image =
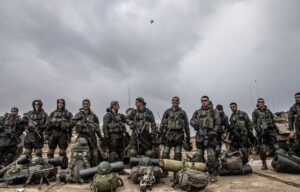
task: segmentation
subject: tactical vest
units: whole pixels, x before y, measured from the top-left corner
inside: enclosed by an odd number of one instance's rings
[[[6,114],[5,116],[4,123],[6,127],[8,127],[13,128],[17,122],[20,118],[20,117],[18,114],[15,118],[13,117],[9,114]]]
[[[36,112],[34,111],[30,111],[28,114],[29,118],[36,123],[37,127],[44,126],[46,122],[47,114],[43,111]]]
[[[186,116],[184,112],[180,109],[176,110],[178,111],[172,111],[174,110],[170,109],[167,116],[168,117],[167,122],[167,128],[173,130],[182,130],[186,127],[185,122]]]
[[[247,131],[246,127],[246,123],[244,114],[243,112],[238,110],[236,113],[233,113],[231,119],[234,124],[237,125],[239,132],[243,132]]]
[[[86,130],[86,129],[81,130],[81,132],[88,132],[95,133],[96,129],[95,124],[97,120],[97,119],[96,115],[92,112],[86,113],[82,111],[80,111],[75,117],[75,119],[80,119],[79,121],[83,123],[87,123],[90,127],[91,128],[90,130]]]
[[[147,108],[145,108],[145,109],[141,111],[137,110],[135,115],[135,119],[138,125],[142,130],[143,128],[143,132],[149,132],[150,130],[150,126],[151,128],[150,122],[147,120],[153,118],[151,117]]]
[[[263,121],[265,121],[269,129],[270,126],[271,128],[273,124],[272,113],[269,111],[271,110],[266,109],[262,111],[258,109],[256,109],[257,119],[257,127],[260,127],[261,126]]]
[[[208,109],[206,110],[200,109],[197,114],[197,118],[199,122],[201,127],[209,129],[213,129],[214,127],[214,110],[212,109]]]
[[[68,128],[68,126],[71,116],[69,112],[67,110],[61,111],[55,110],[57,111],[52,112],[51,118],[48,119],[48,121],[50,121],[52,127],[58,127],[64,129]]]
[[[108,132],[111,133],[123,133],[125,129],[125,126],[123,122],[122,121],[120,114],[109,113],[110,119],[110,121],[108,125]]]
[[[296,104],[294,107],[294,121],[296,122],[300,122],[300,104]]]
[[[16,124],[19,119],[19,116],[18,116],[14,118],[9,114],[5,114],[4,123],[4,131],[1,131],[0,133],[0,137],[5,137],[9,138],[13,135],[11,135],[14,128]]]

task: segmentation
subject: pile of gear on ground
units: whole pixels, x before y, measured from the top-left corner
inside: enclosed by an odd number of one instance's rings
[[[295,174],[300,174],[300,93],[295,93],[295,103],[290,109],[288,113],[279,113],[273,114],[266,106],[263,98],[257,99],[257,107],[253,112],[251,121],[246,112],[239,110],[236,102],[229,103],[232,113],[229,119],[224,113],[222,105],[217,105],[215,110],[208,96],[201,96],[201,108],[196,110],[189,122],[186,112],[179,106],[180,102],[179,97],[172,97],[172,106],[164,112],[159,128],[157,125],[152,112],[146,105],[145,100],[141,97],[136,98],[136,109],[130,107],[124,116],[118,112],[120,107],[118,101],[112,101],[103,119],[103,125],[101,131],[98,118],[92,111],[90,107],[91,103],[87,98],[83,100],[82,107],[74,117],[66,108],[66,103],[64,99],[57,99],[57,108],[48,115],[43,109],[42,100],[34,100],[32,104],[34,109],[24,114],[22,118],[18,115],[18,108],[14,107],[0,119],[0,181],[6,185],[21,184],[25,186],[29,184],[39,184],[39,188],[58,178],[61,182],[70,183],[91,183],[91,190],[96,192],[113,191],[125,184],[118,174],[126,174],[124,167],[129,165],[130,171],[128,178],[140,186],[140,191],[150,190],[171,172],[173,172],[172,187],[187,191],[196,191],[204,189],[211,182],[217,182],[217,176],[252,174],[252,167],[248,164],[250,153],[258,153],[262,161],[262,170],[269,169],[266,162],[267,156],[274,156],[272,164],[274,171]],[[188,152],[192,151],[193,146],[190,140],[190,125],[195,129],[196,135],[195,141],[196,151],[191,157],[187,153],[186,159],[182,159],[182,149]],[[278,123],[288,124],[285,129],[289,131],[286,140],[278,139],[282,131]],[[67,156],[66,150],[71,142],[73,134],[76,134],[75,144],[71,145],[71,153],[70,160]],[[46,142],[48,146],[47,158],[42,158],[42,150]],[[170,159],[171,148],[174,148],[174,159]],[[54,157],[55,151],[59,146],[59,157]],[[227,145],[225,150],[221,150],[223,144]],[[24,145],[20,145],[22,138],[24,138]],[[131,129],[131,135],[126,131]]]

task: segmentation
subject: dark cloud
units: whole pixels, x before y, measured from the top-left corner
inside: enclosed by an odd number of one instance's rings
[[[223,103],[228,113],[228,104],[232,101],[238,102],[243,110],[252,112],[257,95],[254,80],[257,80],[259,95],[265,97],[272,110],[286,110],[293,102],[293,93],[299,91],[300,80],[298,76],[300,58],[297,52],[300,47],[300,22],[299,1],[197,1],[152,1],[73,1],[7,1],[0,1],[0,80],[2,84],[1,89],[0,112],[4,113],[12,106],[19,106],[21,113],[31,109],[31,101],[36,98],[43,99],[47,112],[54,109],[56,98],[65,97],[69,110],[76,112],[80,106],[82,98],[90,98],[95,112],[101,117],[111,100],[119,100],[124,110],[128,107],[128,73],[131,73],[131,104],[136,96],[143,96],[154,113],[162,113],[168,107],[172,96],[177,95],[181,97],[182,104],[190,116],[194,110],[198,108],[201,95],[208,94],[216,104]],[[154,24],[149,23],[153,18]]]

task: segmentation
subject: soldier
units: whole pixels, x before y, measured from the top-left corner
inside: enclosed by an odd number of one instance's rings
[[[82,108],[79,109],[79,111],[74,117],[71,124],[75,125],[75,129],[78,134],[77,139],[80,138],[85,138],[88,142],[89,148],[90,146],[91,158],[91,166],[95,166],[98,165],[99,161],[99,155],[97,147],[97,140],[96,133],[100,140],[102,140],[102,138],[99,125],[99,120],[97,116],[91,111],[90,106],[90,102],[87,98],[82,101]]]
[[[297,154],[300,155],[300,92],[299,92],[295,94],[295,103],[290,109],[288,114],[289,124],[289,128],[290,133],[289,137],[294,140],[293,146],[291,147],[291,151],[292,151]]]
[[[253,131],[251,124],[251,121],[249,117],[246,112],[239,110],[237,104],[233,102],[233,103],[229,104],[232,111],[232,113],[230,117],[230,127],[229,131],[231,139],[229,140],[231,141],[230,146],[230,151],[233,152],[237,150],[241,152],[242,156],[242,160],[243,164],[244,164],[248,163],[250,148],[248,140]]]
[[[20,141],[20,137],[24,131],[24,126],[20,126],[21,120],[20,116],[18,114],[18,108],[14,107],[12,107],[10,113],[6,113],[3,117],[0,118],[1,124],[2,125],[0,129],[0,164],[4,162],[5,166],[11,163],[16,159],[17,153],[17,146]]]
[[[49,158],[53,158],[56,147],[58,146],[60,151],[59,150],[59,155],[63,157],[67,158],[66,151],[68,145],[71,141],[72,133],[72,126],[71,128],[70,123],[72,116],[72,114],[66,109],[65,108],[65,100],[63,99],[57,99],[57,109],[52,112],[51,113],[47,120],[46,127],[46,139],[48,139],[48,141],[49,149],[47,154]]]
[[[145,155],[149,157],[153,157],[158,158],[159,154],[155,150],[153,146],[152,135],[153,133],[157,133],[157,129],[154,117],[152,111],[146,107],[146,103],[144,99],[142,97],[138,97],[135,102],[136,108],[136,110],[131,110],[133,111],[132,113],[128,115],[128,120],[129,118],[128,124],[133,131],[130,141],[130,156],[133,157],[139,155]]]
[[[166,110],[163,116],[160,128],[160,133],[163,144],[163,149],[162,158],[165,159],[169,159],[170,157],[170,151],[173,146],[174,148],[174,153],[175,151],[174,159],[177,160],[181,160],[182,158],[182,147],[184,139],[185,137],[186,142],[190,144],[190,137],[189,122],[185,111],[179,107],[180,101],[179,97],[173,97],[172,100],[172,107]]]
[[[103,119],[103,128],[104,138],[107,146],[109,150],[109,162],[123,161],[124,153],[124,148],[125,148],[123,140],[124,135],[126,132],[126,128],[124,123],[125,121],[125,116],[118,113],[120,107],[118,101],[112,101],[109,108],[108,107],[107,112],[105,115]]]
[[[221,122],[221,125],[218,131],[217,132],[216,140],[217,138],[216,154],[217,159],[220,156],[222,147],[222,142],[223,136],[226,131],[227,134],[229,127],[228,118],[226,114],[225,114],[223,110],[223,106],[219,104],[219,105],[216,106],[216,109],[219,113],[220,118]]]
[[[46,121],[48,116],[46,112],[44,112],[43,107],[42,109],[43,104],[41,100],[34,100],[32,104],[33,108],[33,110],[29,111],[30,112],[24,114],[24,117],[28,119],[29,123],[27,129],[27,133],[24,140],[24,144],[25,150],[24,154],[28,156],[31,156],[33,148],[35,151],[35,155],[39,157],[42,157],[42,150],[44,143],[44,134]]]
[[[201,105],[202,105],[200,109],[195,111],[191,120],[190,121],[191,126],[197,131],[196,136],[196,144],[197,150],[195,156],[195,160],[199,162],[205,162],[204,155],[204,150],[207,149],[207,162],[208,168],[210,175],[210,182],[216,182],[217,180],[216,175],[217,177],[218,164],[217,164],[215,148],[216,148],[216,135],[221,123],[219,115],[217,111],[213,109],[213,105],[208,96],[201,96]]]
[[[266,162],[267,154],[268,151],[274,151],[278,149],[279,147],[277,143],[276,132],[280,131],[279,130],[274,121],[274,118],[272,113],[266,106],[263,98],[259,98],[257,101],[257,109],[255,109],[252,115],[253,124],[258,138],[259,145],[259,149],[260,157],[262,161],[262,168],[260,169],[264,170],[268,169]]]

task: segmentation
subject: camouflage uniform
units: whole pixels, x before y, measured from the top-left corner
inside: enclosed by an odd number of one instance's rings
[[[266,107],[262,110],[258,109],[260,108],[255,109],[252,115],[252,119],[254,128],[255,128],[256,134],[258,138],[259,146],[260,157],[262,160],[266,160],[268,151],[271,150],[273,151],[278,149],[279,147],[277,143],[276,132],[278,129],[274,121],[274,118],[272,112],[265,106]],[[264,124],[266,125],[266,129],[264,129]]]
[[[216,155],[217,159],[219,157],[221,153],[222,145],[223,134],[226,132],[228,132],[229,126],[228,119],[227,115],[223,112],[219,112],[219,114],[221,122],[220,128],[218,129],[216,137],[217,142],[216,149]]]
[[[70,141],[72,136],[72,126],[71,128],[70,123],[72,116],[72,115],[68,110],[64,109],[61,110],[57,109],[55,111],[51,112],[50,116],[48,118],[46,125],[46,134],[48,138],[48,144],[49,148],[48,153],[48,158],[50,158],[54,157],[54,151],[58,145],[60,150],[58,155],[66,157],[66,150],[68,146],[68,141]]]
[[[207,149],[207,163],[210,174],[215,175],[217,174],[218,166],[216,158],[216,154],[215,150],[217,143],[216,138],[216,134],[220,126],[221,121],[219,115],[219,114],[214,108],[213,110],[213,105],[210,101],[210,103],[207,108],[202,107],[198,110],[195,111],[191,120],[190,121],[191,126],[197,131],[196,136],[196,144],[197,150],[195,156],[197,161],[201,162],[205,162],[204,155],[204,150]]]
[[[182,144],[184,140],[184,133],[189,143],[190,137],[189,122],[187,117],[186,112],[179,107],[178,109],[168,108],[170,109],[166,110],[163,116],[160,128],[160,134],[164,145],[163,147],[163,151],[162,158],[165,159],[169,159],[170,157],[170,151],[173,146],[174,148],[175,153],[174,158],[176,160],[181,160],[182,156]]]
[[[75,129],[78,134],[77,140],[79,138],[85,138],[88,142],[89,148],[90,146],[91,158],[91,166],[95,166],[98,165],[99,161],[99,153],[97,147],[97,139],[96,134],[101,140],[102,138],[99,125],[99,120],[97,116],[90,110],[86,112],[81,107],[80,112],[79,112],[73,117],[72,121],[72,125],[75,125]]]
[[[25,117],[29,119],[29,125],[27,128],[27,133],[24,140],[25,154],[26,155],[31,156],[33,148],[35,151],[35,155],[41,157],[42,157],[42,150],[44,143],[44,134],[46,121],[48,116],[46,112],[42,109],[42,105],[43,105],[41,100],[34,100],[32,104],[34,109],[34,103],[39,101],[40,105],[39,111],[32,110],[25,114],[24,115]],[[32,126],[30,122],[31,121],[36,125]]]
[[[133,117],[130,117],[127,123],[134,132],[137,127],[140,129],[141,132],[138,137],[137,134],[132,133],[130,140],[130,156],[145,155],[151,157],[156,155],[153,155],[153,150],[152,134],[157,132],[157,129],[155,121],[153,114],[151,110],[145,107],[143,109],[139,110],[135,110]]]
[[[289,124],[289,131],[295,131],[296,133],[296,137],[293,146],[291,148],[292,151],[300,155],[300,105],[299,103],[295,103],[290,109],[288,114]]]
[[[251,121],[248,115],[243,111],[237,110],[237,111],[231,114],[230,121],[231,128],[229,130],[231,137],[230,151],[232,152],[238,150],[242,153],[242,159],[244,165],[248,162],[250,150],[250,146],[248,141],[249,137],[249,134],[252,134],[253,129],[252,131]]]
[[[17,146],[20,141],[19,137],[21,136],[24,131],[24,126],[20,126],[21,120],[21,119],[19,115],[13,116],[11,114],[7,113],[2,117],[0,119],[2,128],[0,128],[0,164],[5,163],[3,164],[7,165],[11,163],[16,159],[17,155]]]
[[[124,151],[125,146],[123,141],[124,133],[126,133],[126,128],[124,123],[125,121],[125,116],[118,113],[113,112],[109,107],[103,119],[103,128],[104,138],[106,142],[106,144],[109,150],[109,162],[123,161]]]

